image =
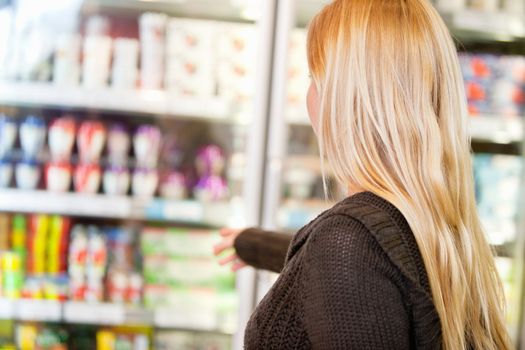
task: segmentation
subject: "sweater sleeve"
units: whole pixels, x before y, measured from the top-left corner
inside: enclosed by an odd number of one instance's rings
[[[292,235],[265,231],[255,228],[250,228],[243,231],[235,240],[234,245],[236,252],[240,259],[249,265],[259,269],[267,270],[279,273],[283,268],[288,248],[292,239]]]
[[[359,221],[344,215],[335,215],[327,218],[315,229],[306,248],[306,256],[305,265],[310,267],[305,272],[304,298],[305,324],[309,338],[314,349],[410,349],[409,319],[396,279],[395,268],[372,235]]]

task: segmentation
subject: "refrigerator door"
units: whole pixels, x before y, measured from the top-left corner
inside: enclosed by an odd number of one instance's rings
[[[525,62],[522,56],[505,56],[505,45],[496,41],[497,33],[508,33],[520,17],[502,8],[497,10],[470,8],[458,2],[453,9],[446,6],[449,2],[441,1],[438,7],[452,33],[463,44],[458,44],[458,49],[462,51],[460,60],[467,89],[475,90],[479,86],[473,84],[472,72],[476,64],[488,65],[493,73],[483,86],[487,92],[487,100],[482,106],[469,95],[469,108],[472,114],[470,122],[478,203],[480,215],[490,244],[496,249],[498,270],[504,283],[508,306],[508,327],[513,339],[517,341],[521,308],[523,237],[523,227],[517,224],[522,213],[520,199],[523,192],[523,158],[522,151],[523,127],[523,102],[502,104],[505,88],[521,93],[521,80],[503,79]],[[271,133],[268,142],[263,214],[263,225],[266,229],[284,231],[292,234],[345,196],[345,190],[337,186],[328,169],[324,169],[319,159],[317,141],[312,129],[306,107],[306,93],[310,83],[306,53],[306,28],[312,17],[330,1],[297,0],[279,2],[275,45],[270,122]],[[275,281],[276,275],[260,271],[258,279],[258,300],[262,298]],[[491,54],[486,55],[473,53],[488,49],[482,44],[491,41]],[[508,40],[519,42],[520,38],[519,31]]]
[[[202,278],[219,279],[229,271],[225,266],[214,276],[216,262],[210,240],[205,263],[194,259],[202,244],[199,234],[205,232],[218,241],[217,228],[260,226],[271,72],[276,1],[238,0],[17,0],[0,2],[0,213],[9,225],[14,215],[50,214],[76,218],[78,222],[96,225],[133,226],[139,240],[154,229],[180,232],[176,242],[185,242],[185,248],[164,246],[170,258],[154,272],[149,263],[160,258],[138,246],[137,251],[144,263],[144,302],[138,305],[140,322],[153,330],[153,341],[159,335],[159,347],[175,348],[179,345],[242,348],[243,329],[254,306],[255,272],[248,268],[236,274],[231,286],[201,286]],[[64,323],[106,324],[103,315],[113,313],[111,324],[128,324],[130,311],[107,300],[109,308],[97,309],[88,305],[66,304],[58,309]],[[12,312],[3,318],[17,320],[18,302],[2,299]],[[88,319],[74,320],[83,311],[89,314]],[[168,334],[173,330],[190,330],[186,333]],[[153,282],[169,278],[170,285]],[[214,343],[215,335],[227,337]],[[23,329],[31,334],[36,329]]]

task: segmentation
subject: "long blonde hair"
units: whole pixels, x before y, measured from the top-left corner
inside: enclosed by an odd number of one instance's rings
[[[310,24],[308,39],[308,57],[311,74],[320,96],[320,113],[317,131],[322,160],[326,158],[339,183],[373,192],[394,204],[405,216],[414,234],[424,261],[432,292],[433,301],[440,317],[444,349],[510,349],[511,345],[504,321],[504,299],[492,252],[485,238],[476,209],[471,161],[465,93],[455,47],[447,28],[434,8],[426,0],[335,0],[321,11]]]

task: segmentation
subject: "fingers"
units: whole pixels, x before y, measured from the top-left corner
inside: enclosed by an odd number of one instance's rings
[[[231,236],[235,237],[241,233],[244,229],[234,228],[223,228],[219,230],[219,234],[223,237],[226,237]]]
[[[219,234],[223,237],[229,236],[231,233],[232,229],[228,228],[222,228],[221,230],[220,228]]]
[[[238,258],[236,254],[232,254],[226,257],[222,258],[218,261],[220,265],[225,265],[229,263],[233,262]]]
[[[224,251],[230,248],[232,248],[232,244],[231,240],[226,239],[224,240],[223,240],[214,246],[213,251],[214,249],[214,254],[217,255],[221,254]]]
[[[236,272],[246,266],[248,266],[245,263],[239,260],[237,260],[232,266],[232,271],[235,272]]]

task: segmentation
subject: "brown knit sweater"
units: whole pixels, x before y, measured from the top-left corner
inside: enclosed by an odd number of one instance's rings
[[[236,251],[243,260],[260,268],[282,271],[277,281],[255,310],[246,328],[245,349],[354,349],[358,350],[371,349],[441,349],[441,333],[439,317],[433,303],[426,271],[414,237],[404,217],[392,204],[369,192],[364,192],[345,199],[304,227],[294,236],[290,246],[285,248],[290,240],[282,234],[268,233],[253,229],[243,232],[235,242]]]

